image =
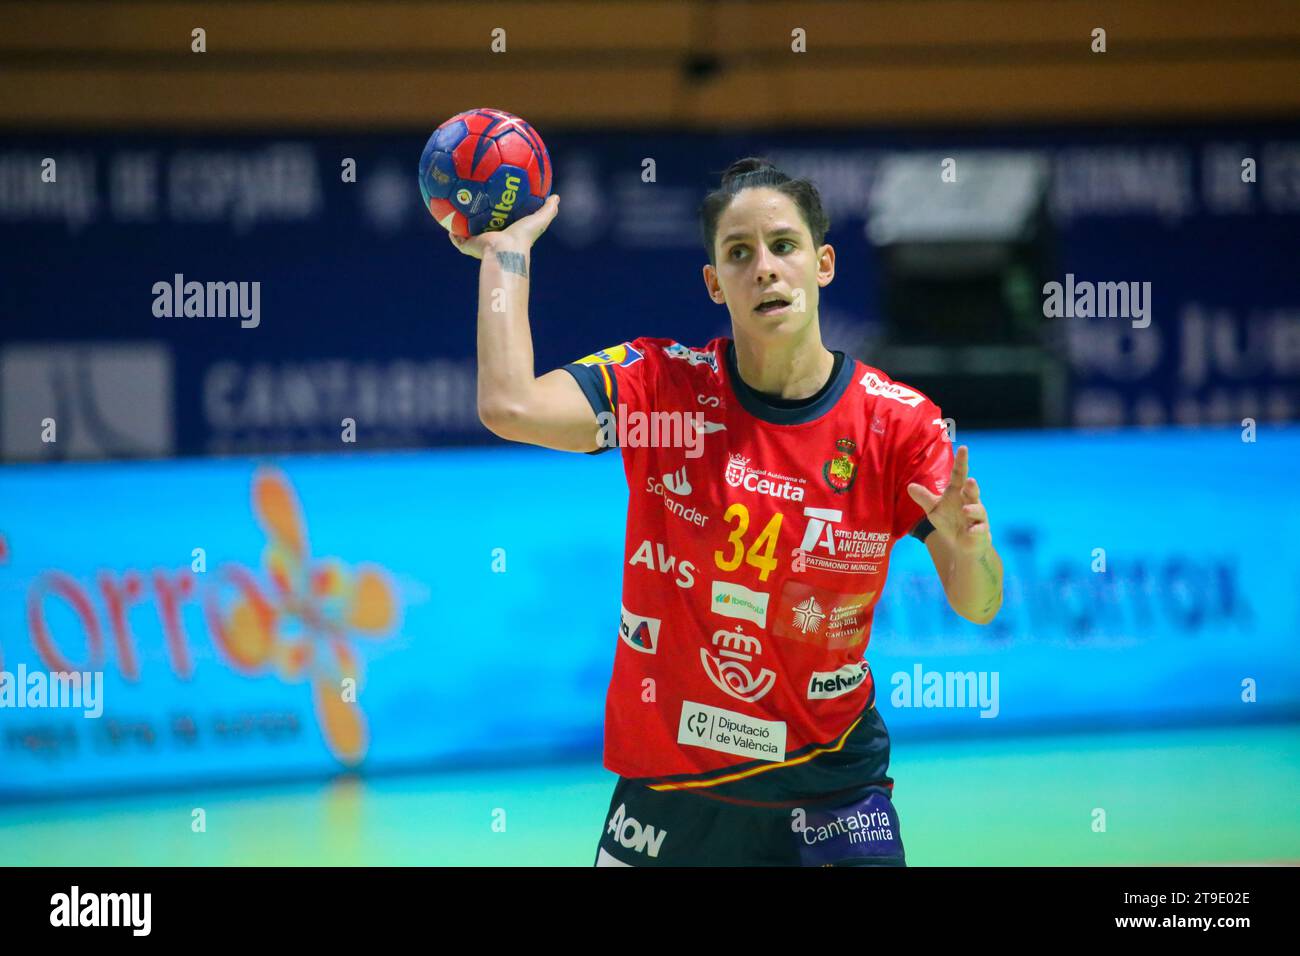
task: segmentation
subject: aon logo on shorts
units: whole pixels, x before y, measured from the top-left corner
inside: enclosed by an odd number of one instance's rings
[[[608,823],[607,832],[624,847],[640,853],[646,851],[651,858],[657,858],[659,851],[666,836],[666,830],[656,830],[653,826],[640,824],[637,820],[626,816],[625,804],[620,804]]]

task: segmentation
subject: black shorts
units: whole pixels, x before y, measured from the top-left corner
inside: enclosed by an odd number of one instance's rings
[[[621,776],[616,784],[597,849],[595,866],[906,866],[897,816],[887,787],[873,787],[855,801],[838,807],[817,806],[778,808],[735,805],[682,790],[654,791]]]

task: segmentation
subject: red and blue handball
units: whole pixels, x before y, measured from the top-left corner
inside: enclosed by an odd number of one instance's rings
[[[426,207],[437,221],[453,235],[462,238],[500,229],[540,208],[551,191],[552,166],[545,144],[535,130],[522,118],[497,109],[479,108],[457,114],[440,125],[429,138],[419,163],[419,183]]]

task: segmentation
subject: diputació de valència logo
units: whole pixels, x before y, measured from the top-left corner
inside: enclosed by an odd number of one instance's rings
[[[277,467],[262,466],[253,473],[250,492],[252,515],[265,536],[260,569],[229,561],[208,574],[193,569],[98,569],[93,581],[80,579],[61,569],[47,567],[34,574],[25,588],[25,620],[31,645],[42,666],[53,672],[103,671],[108,646],[113,648],[115,669],[128,684],[142,684],[139,643],[131,624],[145,608],[155,612],[167,665],[178,681],[189,682],[194,674],[193,642],[183,611],[192,605],[220,660],[238,674],[251,678],[273,677],[287,684],[307,684],[324,743],[337,761],[350,766],[363,761],[371,741],[360,692],[365,678],[361,645],[393,638],[399,630],[402,608],[392,576],[384,566],[312,555],[303,509],[289,477]],[[0,537],[0,563],[16,559],[22,542]],[[73,648],[85,647],[86,662],[72,663]],[[4,670],[4,641],[0,640],[0,671]],[[76,622],[75,634],[63,628],[69,620]],[[51,619],[60,622],[58,637]]]

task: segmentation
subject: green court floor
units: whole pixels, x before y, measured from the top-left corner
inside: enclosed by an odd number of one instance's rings
[[[1030,738],[974,743],[896,743],[891,772],[910,865],[1105,865],[1231,863],[1300,863],[1300,727],[1291,726]],[[591,865],[615,777],[595,765],[554,768],[426,775],[256,790],[201,791],[95,801],[0,806],[0,865]],[[205,810],[206,832],[192,832],[193,809]],[[1096,810],[1104,810],[1105,832],[1094,832]]]

